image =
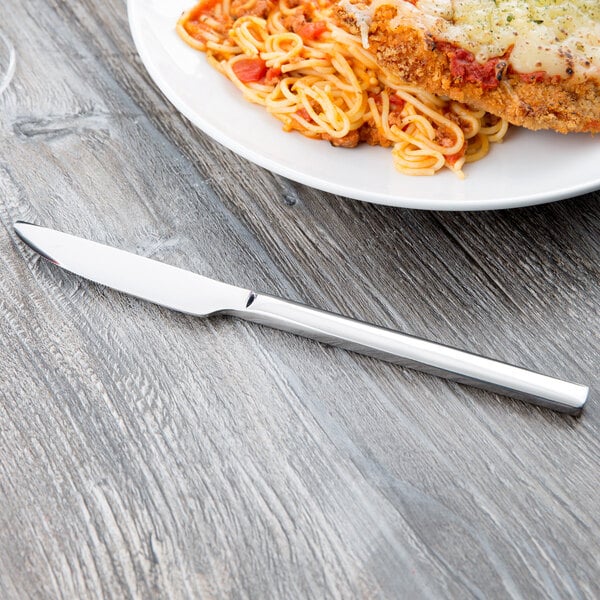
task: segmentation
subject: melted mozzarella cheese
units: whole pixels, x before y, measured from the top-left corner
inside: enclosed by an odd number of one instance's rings
[[[415,6],[406,0],[374,0],[370,8],[373,12],[377,6],[392,5],[397,8],[397,15],[389,25],[393,28],[403,24],[419,28],[430,33],[437,39],[453,43],[473,53],[481,64],[494,57],[501,56],[512,46],[510,61],[515,70],[522,73],[544,71],[551,75],[569,76],[600,75],[600,2],[596,0],[418,0]]]

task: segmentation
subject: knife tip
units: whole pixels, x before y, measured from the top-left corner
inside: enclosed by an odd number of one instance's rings
[[[18,220],[14,222],[13,226],[16,233],[23,241],[27,241],[25,240],[27,226],[33,225],[32,223],[22,220]]]
[[[58,265],[59,263],[39,247],[32,239],[30,235],[28,235],[28,230],[31,234],[32,227],[34,229],[39,229],[43,227],[23,220],[18,220],[14,222],[13,227],[18,237],[33,250],[41,256],[54,264]]]

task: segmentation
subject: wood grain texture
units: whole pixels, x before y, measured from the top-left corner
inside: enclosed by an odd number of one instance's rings
[[[32,255],[14,235],[11,223],[19,218],[52,226],[223,279],[457,346],[600,388],[600,197],[597,193],[545,206],[488,213],[442,213],[401,210],[350,201],[287,181],[235,156],[187,124],[154,87],[134,51],[122,1],[9,0],[0,6],[0,23],[17,45],[18,65],[14,81],[0,100],[0,503],[0,598],[599,598],[600,411],[597,395],[581,418],[573,419],[268,329],[223,318],[200,320],[164,310],[75,278]]]

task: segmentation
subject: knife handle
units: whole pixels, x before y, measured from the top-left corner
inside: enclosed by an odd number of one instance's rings
[[[236,310],[229,313],[243,319],[307,337],[331,345],[367,355],[451,380],[522,400],[557,411],[572,414],[580,413],[590,392],[587,386],[571,383],[515,366],[384,328],[264,294],[252,293],[245,309]]]

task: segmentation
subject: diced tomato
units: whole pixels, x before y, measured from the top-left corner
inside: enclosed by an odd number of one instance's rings
[[[306,22],[301,25],[296,29],[296,33],[301,36],[305,40],[313,40],[318,39],[327,29],[327,24],[323,21],[318,21],[314,22]]]
[[[373,99],[378,109],[380,109],[382,105],[382,98],[381,93],[377,93],[379,94],[373,94],[369,96],[372,100]]]
[[[306,121],[309,122],[313,122],[312,118],[308,112],[305,108],[301,108],[296,111],[296,114]]]
[[[497,87],[499,83],[495,67],[497,60],[492,59],[483,64],[478,63],[471,52],[459,49],[451,56],[451,71],[453,75],[459,77],[469,83],[480,83],[483,89],[493,89]]]
[[[389,97],[391,111],[400,111],[404,108],[405,102],[402,98],[395,94],[391,94]]]
[[[401,112],[405,105],[405,101],[394,93],[388,94],[389,102],[389,108],[391,112]],[[375,103],[378,109],[381,109],[383,102],[381,93],[379,93],[370,97],[375,101]]]
[[[448,166],[454,167],[457,162],[465,156],[466,150],[466,143],[457,153],[445,156],[445,161]]]
[[[546,72],[542,71],[537,71],[529,73],[519,73],[519,76],[523,82],[528,83],[540,83],[544,81],[546,77]]]
[[[253,58],[243,58],[233,63],[232,68],[235,74],[241,82],[246,83],[260,81],[265,76],[267,69],[265,62],[259,57]]]
[[[450,155],[445,156],[445,160],[449,167],[454,167],[457,162],[464,156],[464,152],[458,152],[458,153]]]
[[[279,78],[281,74],[281,69],[278,67],[271,67],[267,69],[265,76],[265,82],[269,84],[275,83]]]
[[[489,60],[485,63],[479,63],[476,59],[473,53],[446,42],[438,42],[437,46],[446,52],[450,62],[450,69],[452,76],[466,83],[480,84],[483,90],[489,90],[497,88],[502,78],[502,67],[506,68],[506,59],[512,50],[512,46],[503,57],[495,57]]]

